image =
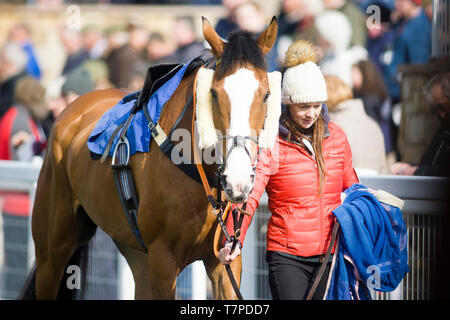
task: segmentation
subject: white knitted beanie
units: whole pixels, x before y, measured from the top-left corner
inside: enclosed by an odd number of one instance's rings
[[[285,64],[287,68],[283,76],[282,89],[282,100],[283,104],[322,102],[327,101],[327,93],[325,80],[321,71],[316,64],[317,60],[316,51],[310,42],[304,40],[300,40],[291,44],[286,53]]]

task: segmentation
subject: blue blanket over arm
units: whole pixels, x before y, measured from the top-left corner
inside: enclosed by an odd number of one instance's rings
[[[395,289],[409,270],[407,262],[407,230],[399,208],[382,203],[361,184],[355,184],[345,191],[346,197],[342,205],[335,209],[333,213],[339,221],[341,230],[336,263],[331,275],[330,284],[326,298],[331,300],[372,299],[368,293],[367,286],[379,291],[391,291]]]

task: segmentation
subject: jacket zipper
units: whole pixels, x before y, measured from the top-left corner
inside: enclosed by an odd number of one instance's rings
[[[320,226],[319,243],[320,253],[318,254],[324,254],[322,253],[323,241],[323,220],[322,199],[321,195],[318,195],[319,199],[319,220]],[[314,166],[316,170],[317,176],[317,183],[316,185],[318,189],[320,185],[319,176],[319,172],[317,162],[315,158],[314,161]]]
[[[322,252],[318,255],[323,255],[324,254],[322,249],[324,241],[323,240],[323,225],[322,202],[322,198],[323,197],[319,196],[319,221],[320,225],[319,246],[319,250]],[[317,178],[317,182],[316,187],[319,188],[320,181],[319,180],[319,174],[317,162],[315,157],[313,157],[302,147],[298,144],[294,142],[290,142],[286,141],[284,142],[290,143],[296,146],[299,150],[299,151],[303,153],[308,157],[313,160],[315,171],[316,169]]]

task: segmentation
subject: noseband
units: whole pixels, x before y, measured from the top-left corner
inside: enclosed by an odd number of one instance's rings
[[[221,137],[225,142],[228,138],[232,140],[232,144],[230,148],[226,153],[225,157],[222,162],[218,167],[216,173],[217,176],[224,189],[226,185],[225,180],[225,175],[223,174],[226,166],[227,161],[233,151],[239,148],[243,148],[246,153],[250,159],[250,163],[252,164],[252,169],[254,176],[256,173],[256,167],[258,160],[260,151],[258,142],[257,138],[250,136],[245,136],[237,135],[233,136],[229,135],[225,135]],[[257,146],[257,153],[256,160],[253,165],[253,160],[251,154],[246,145],[247,140],[255,142]]]

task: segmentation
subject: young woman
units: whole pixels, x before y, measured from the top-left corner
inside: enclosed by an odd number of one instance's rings
[[[269,283],[273,299],[305,299],[329,244],[334,221],[332,211],[341,204],[341,192],[359,181],[353,168],[351,150],[345,134],[338,126],[329,121],[326,106],[327,94],[325,80],[316,63],[317,59],[314,49],[310,43],[299,40],[290,46],[286,55],[284,76],[282,86],[283,103],[285,107],[280,120],[279,134],[274,148],[261,153],[257,167],[255,185],[247,203],[246,209],[252,216],[258,205],[261,195],[266,189],[269,199],[268,205],[272,215],[268,224],[267,239],[267,259],[269,270]],[[225,264],[230,263],[240,252],[239,247],[231,254],[231,245],[227,244],[219,251],[219,259]],[[312,299],[323,299],[330,263],[327,268]],[[246,231],[251,221],[246,218],[241,228],[240,242],[243,246]],[[229,229],[232,230],[232,219],[228,219]]]

